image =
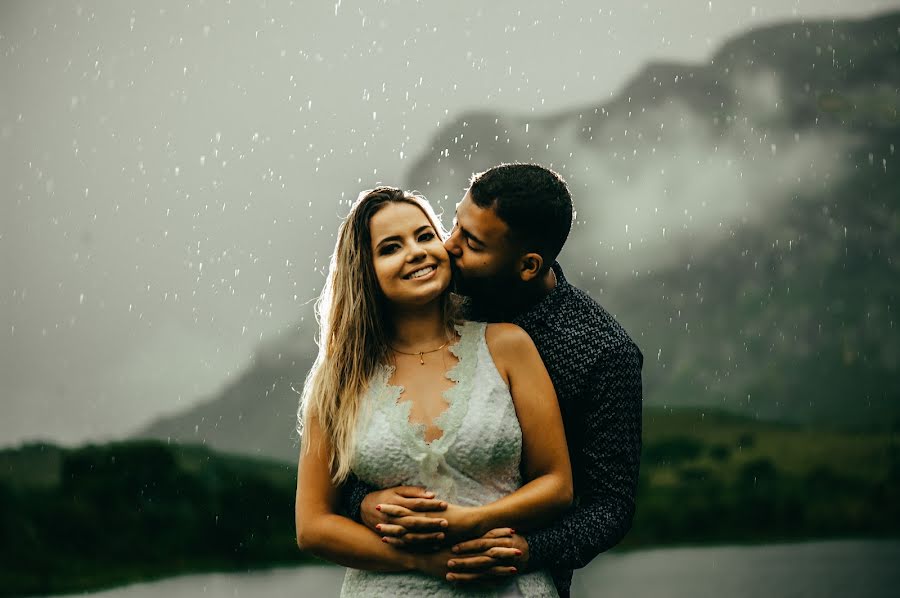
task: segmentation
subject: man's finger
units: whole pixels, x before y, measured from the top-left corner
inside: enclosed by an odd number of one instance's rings
[[[397,504],[412,511],[423,512],[427,512],[442,511],[447,509],[447,505],[446,501],[436,499],[416,498],[397,498]]]
[[[435,496],[433,492],[429,491],[422,487],[412,486],[401,486],[394,489],[395,493],[403,497],[410,498],[420,498],[431,499]]]

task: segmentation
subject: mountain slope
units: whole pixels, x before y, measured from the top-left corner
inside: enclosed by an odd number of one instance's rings
[[[704,65],[652,64],[607,102],[540,118],[474,112],[437,130],[432,147],[414,164],[407,187],[421,190],[449,216],[471,173],[501,162],[535,161],[554,167],[567,178],[576,201],[577,221],[561,261],[571,282],[587,290],[620,319],[644,351],[645,404],[712,406],[762,417],[870,427],[886,425],[900,416],[900,336],[897,332],[900,289],[900,154],[900,12],[864,21],[792,23],[753,31],[728,42]],[[314,350],[310,335],[285,338],[291,358],[265,348],[254,366],[221,394],[199,407],[153,424],[141,434],[182,442],[204,442],[217,449],[295,459],[297,449],[293,434],[297,396]]]

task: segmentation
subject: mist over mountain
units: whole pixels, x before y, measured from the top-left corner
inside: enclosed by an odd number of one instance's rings
[[[612,101],[538,121],[483,113],[464,115],[438,133],[430,153],[422,156],[412,172],[411,183],[452,213],[466,175],[505,161],[533,161],[554,167],[569,181],[576,202],[577,226],[560,260],[571,281],[587,290],[620,318],[645,353],[645,402],[651,405],[710,405],[766,417],[868,424],[900,413],[900,337],[895,329],[900,288],[900,181],[897,148],[900,130],[900,13],[864,21],[789,24],[758,30],[727,43],[704,65],[650,64]]]
[[[645,404],[660,406],[709,406],[763,417],[871,427],[900,416],[900,335],[895,331],[900,290],[900,174],[896,144],[900,143],[900,12],[862,21],[790,23],[756,30],[727,42],[704,64],[650,64],[610,100],[543,118],[481,112],[465,114],[438,129],[431,145],[408,173],[408,187],[420,190],[443,209],[447,225],[470,174],[501,162],[536,161],[558,170],[568,180],[576,202],[576,225],[560,260],[570,281],[588,291],[624,324],[644,352]],[[299,390],[314,353],[310,318],[282,342],[260,349],[256,363],[222,394],[191,410],[152,424],[142,435],[209,444],[218,449],[295,459],[297,449],[291,439]]]

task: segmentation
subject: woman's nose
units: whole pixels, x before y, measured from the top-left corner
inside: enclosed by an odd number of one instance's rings
[[[410,261],[415,261],[419,260],[423,258],[427,255],[427,251],[423,245],[418,243],[414,243],[410,248],[409,257]]]

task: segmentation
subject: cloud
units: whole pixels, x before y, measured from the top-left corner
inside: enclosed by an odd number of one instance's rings
[[[635,117],[610,117],[587,145],[577,134],[577,127],[570,123],[557,146],[575,148],[571,157],[562,161],[575,197],[578,220],[566,253],[594,257],[599,270],[615,278],[686,263],[740,227],[765,225],[790,199],[810,196],[825,183],[840,180],[847,167],[844,157],[855,141],[850,135],[835,130],[793,130],[779,121],[781,95],[775,76],[761,74],[752,79],[741,79],[739,85],[755,89],[743,98],[740,114],[714,116],[697,111],[690,104],[675,100],[648,109]]]

